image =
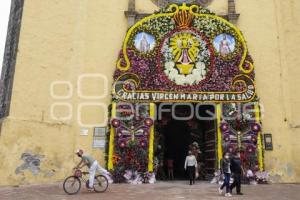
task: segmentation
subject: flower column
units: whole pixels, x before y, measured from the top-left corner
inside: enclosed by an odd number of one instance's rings
[[[262,131],[258,132],[257,144],[258,148],[258,160],[259,170],[262,171],[264,170],[263,155],[263,151],[262,136],[261,132]],[[259,124],[261,124],[260,119],[260,113],[259,104],[257,103],[255,103],[255,110],[256,122]]]
[[[149,144],[148,161],[148,170],[149,172],[153,172],[153,159],[154,143],[154,122],[150,128]],[[150,117],[153,121],[155,117],[155,105],[154,103],[150,103]]]
[[[222,108],[220,103],[216,105],[218,106],[216,108],[217,120],[217,147],[218,167],[220,170],[220,162],[222,158],[223,154],[222,149],[222,139],[221,124]]]
[[[113,126],[111,126],[110,133],[109,145],[108,166],[108,170],[112,170],[113,168],[113,157],[114,145],[115,129]],[[114,101],[112,104],[111,118],[114,119],[116,116],[116,104]]]

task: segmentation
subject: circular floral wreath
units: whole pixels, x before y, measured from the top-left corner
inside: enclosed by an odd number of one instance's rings
[[[210,50],[208,46],[209,45],[206,41],[202,39],[200,35],[195,33],[192,31],[187,30],[185,33],[191,35],[198,44],[198,47],[194,50],[198,52],[195,53],[194,66],[192,70],[191,70],[189,74],[182,74],[176,67],[176,61],[173,51],[175,47],[170,47],[170,41],[172,37],[176,37],[177,33],[176,32],[169,37],[165,39],[162,45],[161,52],[163,57],[162,61],[163,65],[163,71],[167,78],[173,82],[177,85],[185,86],[192,85],[198,85],[201,81],[205,80],[210,69],[211,63],[210,59],[211,55]]]

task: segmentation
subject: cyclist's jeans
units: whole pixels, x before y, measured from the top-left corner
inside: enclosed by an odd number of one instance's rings
[[[97,161],[94,161],[94,162],[90,168],[89,169],[89,187],[92,188],[93,188],[95,174],[97,170],[100,174],[106,175],[110,173],[105,169],[100,166]]]

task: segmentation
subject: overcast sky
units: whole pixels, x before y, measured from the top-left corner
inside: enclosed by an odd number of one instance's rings
[[[5,45],[6,39],[7,30],[9,17],[10,11],[11,0],[0,0],[0,76],[1,78],[2,68],[3,58]]]

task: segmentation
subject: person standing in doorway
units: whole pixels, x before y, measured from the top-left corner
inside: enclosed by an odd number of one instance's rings
[[[243,193],[241,193],[241,177],[243,173],[244,175],[244,170],[242,166],[242,163],[240,158],[240,154],[241,153],[237,152],[232,159],[231,162],[232,167],[231,167],[233,175],[234,181],[230,187],[230,191],[232,192],[232,190],[235,186],[236,188],[237,195],[243,195]]]
[[[195,183],[195,171],[197,167],[197,162],[196,158],[192,153],[190,150],[188,153],[188,156],[186,157],[185,162],[184,169],[188,171],[189,178],[190,182],[190,186],[191,185]]]
[[[174,173],[173,175],[174,167],[174,160],[170,158],[166,160],[168,161],[167,162],[168,176],[169,180],[174,180]]]
[[[224,177],[224,181],[222,185],[219,189],[219,194],[221,195],[223,192],[223,188],[226,187],[226,191],[225,195],[226,197],[230,197],[232,196],[230,192],[230,184],[231,170],[231,166],[230,155],[229,153],[225,153],[224,157],[221,161],[221,172],[223,173]]]
[[[193,142],[191,146],[191,149],[189,149],[193,152],[192,153],[195,157],[197,161],[197,166],[195,170],[196,170],[195,174],[196,173],[195,177],[197,179],[199,176],[200,168],[200,164],[199,159],[200,161],[200,155],[202,152],[200,150],[199,146],[197,142]]]

